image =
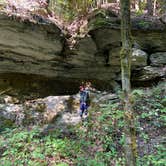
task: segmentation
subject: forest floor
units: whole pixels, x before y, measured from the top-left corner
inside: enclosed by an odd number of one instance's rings
[[[41,126],[24,127],[14,128],[5,128],[0,134],[0,165],[5,166],[55,166],[124,166],[124,138],[123,129],[124,123],[122,106],[120,100],[118,101],[112,101],[98,105],[93,106],[89,112],[89,117],[74,127],[73,126],[69,126],[67,135],[63,134],[60,129],[54,130],[49,130],[45,134],[42,130]],[[134,108],[136,119],[136,130],[138,150],[137,166],[164,166],[166,162],[166,150],[165,146],[166,142],[166,135],[165,137],[166,130],[165,126],[166,122],[166,85],[164,81],[158,85],[150,88],[133,89]]]

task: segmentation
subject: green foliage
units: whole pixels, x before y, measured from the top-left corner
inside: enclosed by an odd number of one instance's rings
[[[19,129],[7,130],[3,132],[2,131],[2,136],[0,138],[0,145],[3,149],[3,153],[0,157],[0,162],[4,165],[25,165],[37,165],[35,166],[41,165],[43,166],[48,165],[47,158],[55,157],[55,158],[59,156],[60,153],[61,155],[67,158],[67,157],[73,153],[69,153],[66,149],[71,143],[68,139],[60,139],[56,138],[56,135],[41,136],[40,131],[39,129],[35,128],[29,131],[24,129]],[[54,162],[56,163],[56,159]]]
[[[41,129],[37,127],[34,127],[30,129],[21,128],[13,129],[6,129],[1,131],[0,140],[0,161],[1,165],[10,166],[22,166],[26,165],[31,166],[45,166],[49,165],[66,166],[72,165],[83,166],[108,166],[113,165],[120,166],[124,166],[125,162],[123,148],[125,138],[123,133],[124,119],[124,112],[122,109],[121,103],[117,102],[118,103],[105,105],[105,108],[96,107],[90,110],[88,119],[75,127],[70,126],[69,131],[75,134],[73,139],[69,136],[63,136],[60,130],[48,133],[47,135],[43,135]],[[166,150],[164,144],[163,130],[166,122],[166,109],[161,101],[165,98],[165,89],[163,85],[159,85],[151,90],[145,89],[138,89],[133,91],[132,94],[135,98],[134,108],[137,119],[137,123],[136,130],[138,143],[142,144],[139,148],[140,153],[137,162],[137,166],[144,165],[164,166],[165,162],[165,152]],[[144,150],[142,147],[150,147],[149,151]]]
[[[166,160],[165,155],[166,157],[166,149],[164,145],[158,145],[155,147],[155,151],[156,150],[154,154],[150,154],[146,155],[143,157],[138,159],[137,164],[137,166],[143,165],[147,165],[160,166],[165,166]]]
[[[57,164],[57,166],[70,166],[67,164],[62,162],[62,163]]]
[[[87,0],[81,1],[83,0],[76,0],[78,1],[74,0],[67,1],[61,0],[51,0],[49,6],[49,8],[57,14],[62,18],[67,21],[70,21],[74,19],[75,17],[88,14],[89,10],[93,8],[97,7],[96,1],[95,3],[93,0]]]
[[[165,127],[166,121],[166,110],[162,102],[163,98],[165,98],[165,87],[163,83],[162,83],[155,87],[154,87],[150,90],[146,89],[143,94],[137,96],[137,99],[135,103],[134,108],[137,114],[137,133],[139,136],[140,141],[141,139],[141,144],[150,148],[149,152],[145,152],[142,150],[144,155],[140,158],[138,158],[137,165],[137,166],[142,165],[146,165],[163,166],[165,165],[164,152],[165,150],[164,145],[163,128]],[[156,140],[158,140],[157,144]]]
[[[144,95],[144,91],[140,89],[136,89],[132,91],[132,95],[134,95],[138,97],[140,97]]]
[[[78,133],[81,137],[80,141],[81,147],[85,147],[82,149],[86,149],[85,155],[83,153],[81,158],[78,158],[78,163],[82,166],[86,165],[85,164],[91,166],[95,165],[108,166],[112,164],[114,164],[119,165],[117,163],[122,166],[124,165],[124,158],[119,154],[123,154],[122,149],[122,145],[124,142],[124,137],[122,133],[122,128],[124,124],[123,115],[123,111],[118,109],[118,105],[117,104],[113,104],[113,105],[109,104],[106,108],[95,110],[92,111],[88,122],[85,127],[89,130],[84,133],[85,132]],[[87,154],[88,152],[89,156],[87,159],[86,154],[86,152]],[[121,151],[120,153],[117,151]]]
[[[136,15],[139,16],[141,16],[143,14],[143,10],[138,10],[137,12],[136,10]]]
[[[98,161],[95,159],[91,159],[81,158],[76,159],[79,160],[76,162],[78,162],[77,166],[106,166],[106,164],[102,162]]]
[[[166,95],[161,101],[162,105],[166,107]]]

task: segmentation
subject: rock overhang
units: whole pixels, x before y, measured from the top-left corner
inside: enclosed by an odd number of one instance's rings
[[[69,90],[71,86],[76,89],[82,81],[91,80],[97,87],[111,89],[118,87],[120,71],[120,61],[119,54],[121,46],[120,31],[120,19],[114,15],[108,15],[102,16],[102,20],[105,16],[108,23],[111,20],[110,24],[100,24],[100,27],[96,27],[89,29],[89,34],[77,42],[79,43],[71,50],[66,45],[66,41],[65,36],[59,27],[54,24],[48,22],[42,23],[34,23],[27,21],[21,22],[3,15],[0,16],[1,21],[0,24],[0,29],[3,33],[0,34],[0,73],[4,75],[6,73],[15,75],[17,78],[17,74],[25,76],[28,80],[30,75],[34,75],[38,79],[39,77],[48,78],[50,86],[54,82],[59,82],[62,86],[61,90],[63,90],[65,86],[68,93],[76,93],[76,90]],[[135,70],[145,70],[148,64],[149,66],[150,54],[156,52],[166,52],[166,46],[165,48],[166,39],[164,35],[165,30],[163,29],[150,31],[149,29],[143,29],[137,30],[141,28],[137,26],[137,29],[133,29],[133,38],[135,42],[135,53],[133,56],[132,72]],[[93,17],[93,20],[89,20],[89,25],[94,21],[95,17]],[[151,50],[151,52],[147,51]]]

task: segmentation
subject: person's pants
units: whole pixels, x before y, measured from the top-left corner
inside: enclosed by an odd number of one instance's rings
[[[82,118],[84,111],[85,113],[86,116],[88,112],[88,105],[87,107],[86,103],[80,103],[80,115]]]

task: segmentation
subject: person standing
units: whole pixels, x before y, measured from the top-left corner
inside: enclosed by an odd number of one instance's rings
[[[85,100],[86,105],[85,114],[86,116],[88,113],[88,109],[90,105],[90,90],[92,89],[91,86],[91,82],[86,82],[85,87],[85,98],[86,102]]]
[[[88,81],[86,84],[82,84],[82,86],[80,86],[80,93],[79,91],[80,95],[80,116],[82,119],[83,114],[87,115],[88,113],[88,108],[90,105],[90,85],[91,85]]]
[[[80,92],[79,90],[80,98],[80,117],[82,118],[83,115],[86,108],[86,103],[85,96],[85,92],[86,94],[85,89],[83,85],[81,86],[80,87]]]

